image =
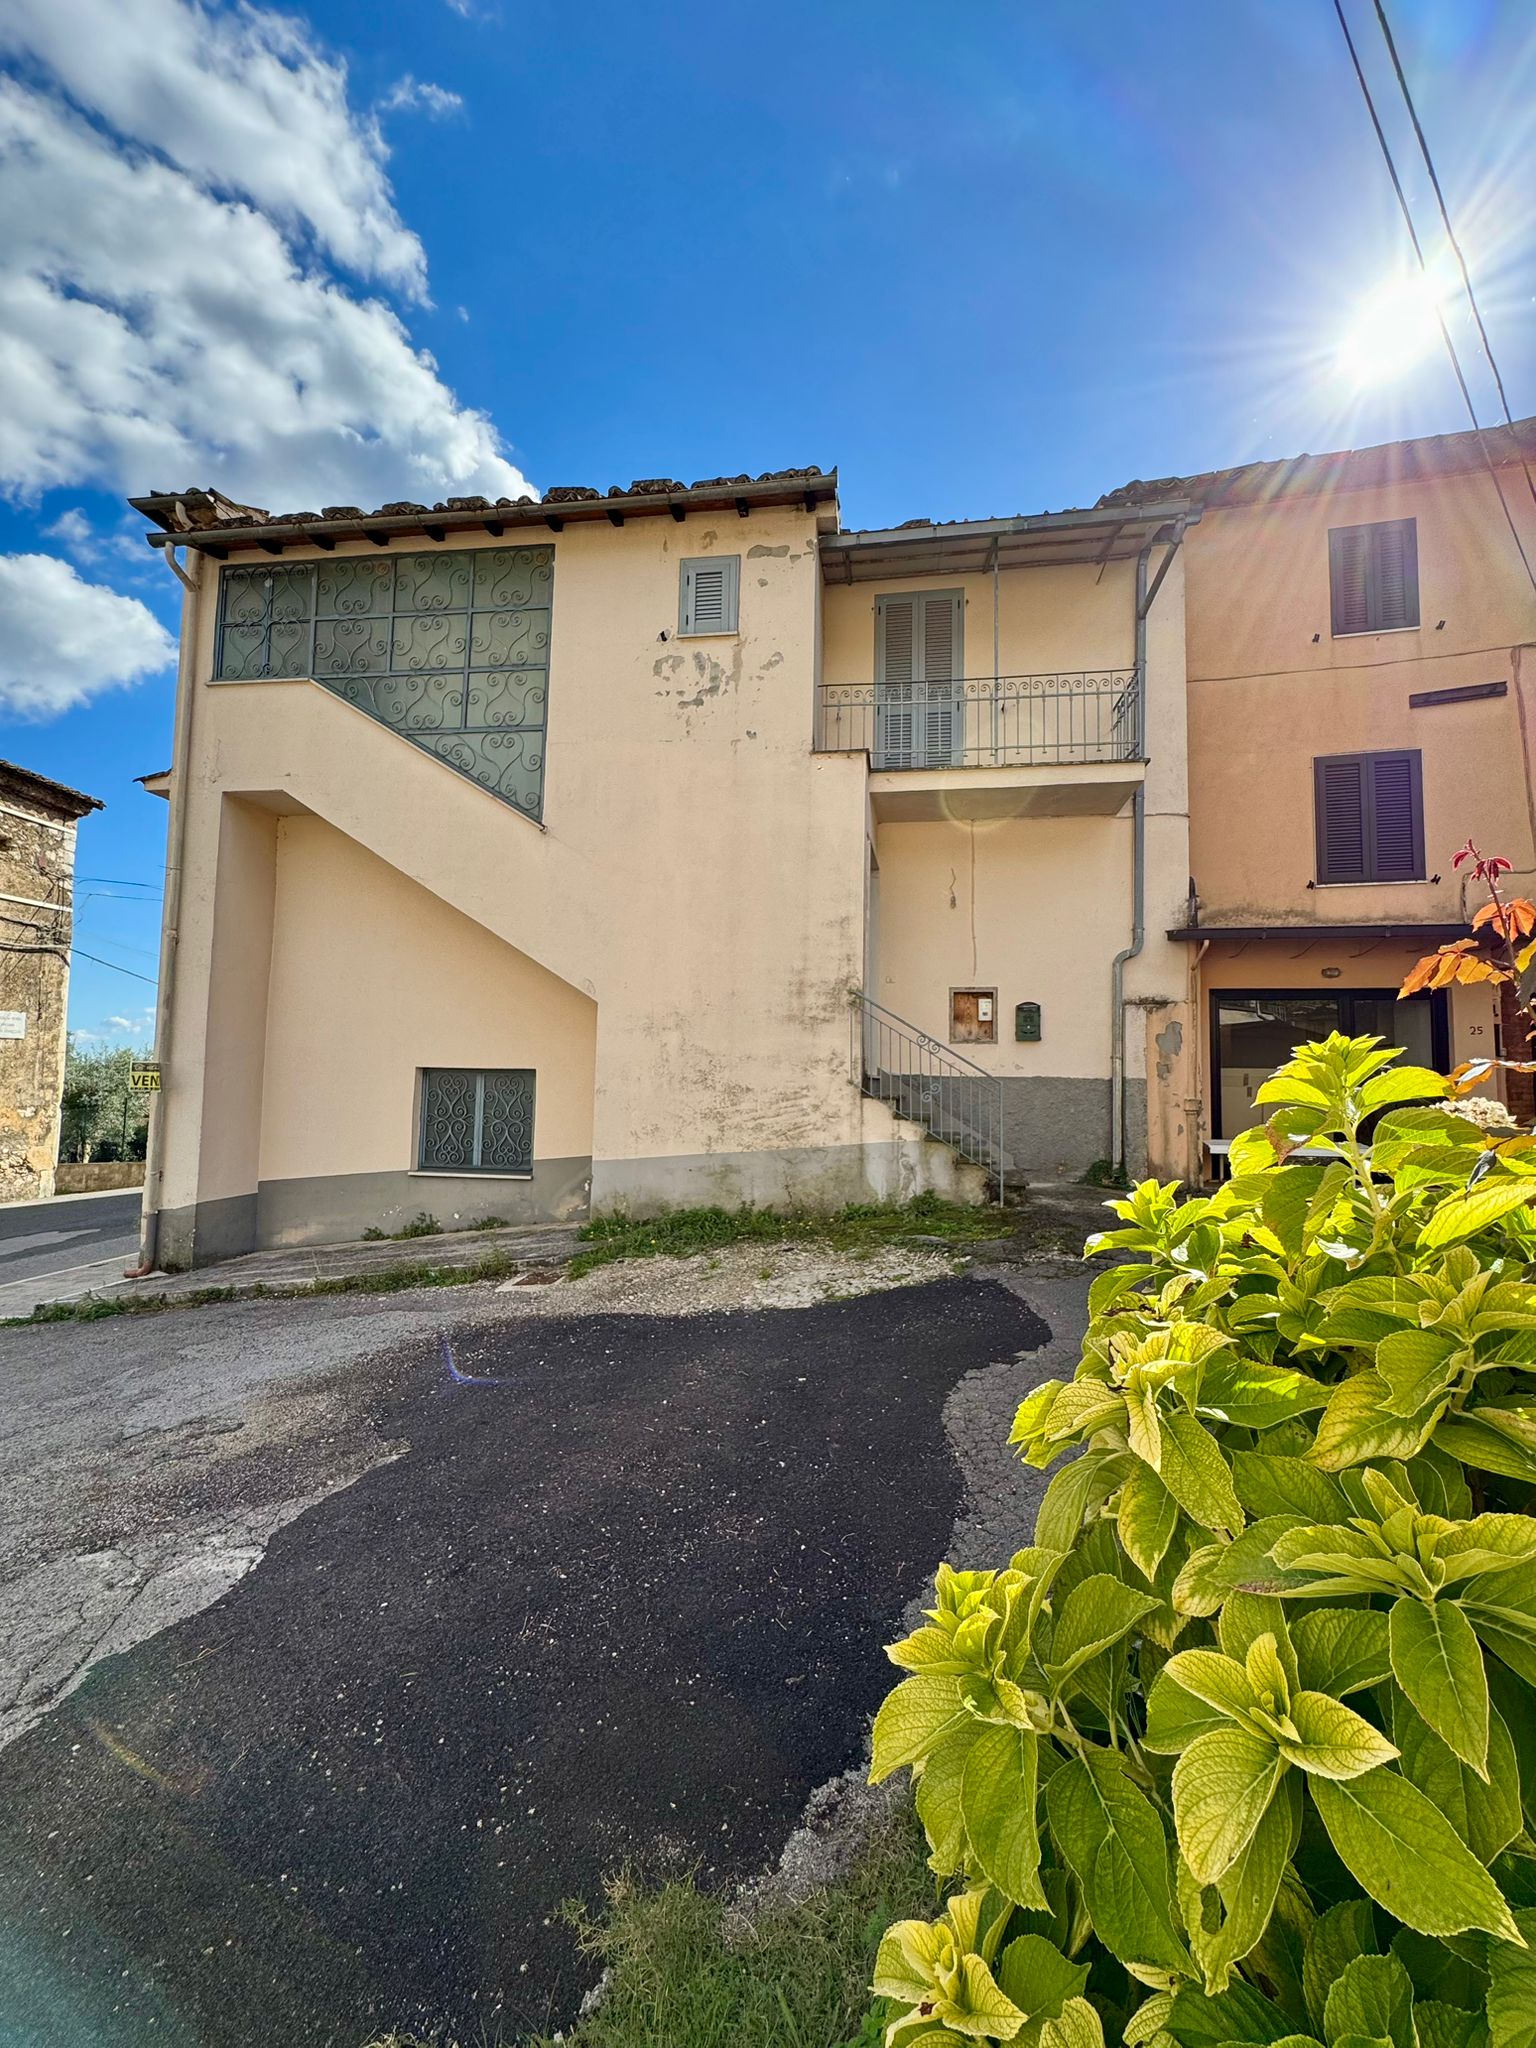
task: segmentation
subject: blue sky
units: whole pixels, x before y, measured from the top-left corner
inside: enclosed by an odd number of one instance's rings
[[[408,497],[838,463],[848,523],[996,514],[1084,503],[1125,480],[1465,425],[1443,357],[1361,385],[1337,364],[1338,337],[1405,256],[1404,236],[1328,0],[1036,0],[955,8],[933,0],[785,0],[777,8],[555,0],[317,0],[312,7],[193,5],[191,0],[6,0],[0,42],[0,752],[94,793],[108,808],[81,830],[78,944],[127,972],[77,960],[71,1020],[104,1036],[144,1035],[155,957],[165,811],[131,780],[169,759],[175,587],[123,513],[125,490],[202,482],[274,509]],[[1390,10],[1517,412],[1536,411],[1536,18],[1525,0],[1391,0]],[[1432,215],[1367,0],[1347,10],[1426,228]]]

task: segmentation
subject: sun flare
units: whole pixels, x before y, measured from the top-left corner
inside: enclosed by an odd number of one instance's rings
[[[1340,374],[1358,390],[1398,381],[1420,365],[1439,341],[1439,292],[1431,279],[1421,272],[1405,272],[1378,285],[1356,305],[1334,354]]]

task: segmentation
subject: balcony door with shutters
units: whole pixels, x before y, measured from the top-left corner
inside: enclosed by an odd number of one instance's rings
[[[878,769],[916,769],[962,765],[964,757],[963,592],[942,591],[880,596],[876,602],[876,727],[873,765]]]

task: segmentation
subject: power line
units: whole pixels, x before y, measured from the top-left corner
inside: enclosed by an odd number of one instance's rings
[[[1421,274],[1428,280],[1429,268],[1405,193],[1340,0],[1333,0],[1334,9]],[[1498,472],[1487,447],[1472,396],[1438,298],[1431,294],[1435,317],[1481,453],[1497,495],[1511,535],[1532,588],[1536,593],[1536,576],[1508,504]]]
[[[71,947],[69,951],[77,957],[83,958],[117,972],[139,980],[151,986],[158,986],[156,979],[102,958],[77,947]]]
[[[1429,145],[1399,56],[1383,0],[1373,0],[1378,21],[1435,197],[1446,239],[1456,259],[1466,297],[1495,386],[1505,422],[1513,429],[1514,420],[1503,380],[1474,289],[1467,260],[1454,228]],[[1522,467],[1532,499],[1536,505],[1536,485],[1528,463],[1522,459]]]

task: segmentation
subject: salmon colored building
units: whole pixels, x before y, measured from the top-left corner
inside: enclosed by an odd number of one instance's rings
[[[1189,719],[1190,897],[1181,925],[1198,1028],[1187,1111],[1209,1151],[1254,1121],[1253,1090],[1295,1041],[1332,1029],[1381,1033],[1427,1065],[1526,1051],[1487,988],[1464,988],[1395,1001],[1406,968],[1439,944],[1462,935],[1481,898],[1453,855],[1469,839],[1513,862],[1516,891],[1536,890],[1536,799],[1531,738],[1536,709],[1536,488],[1536,420],[1507,429],[1445,436],[1126,487],[1101,502],[1129,509],[1178,493],[1199,509],[1185,548]]]

